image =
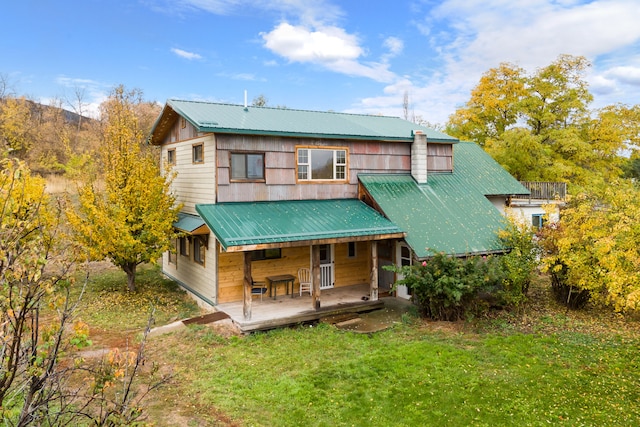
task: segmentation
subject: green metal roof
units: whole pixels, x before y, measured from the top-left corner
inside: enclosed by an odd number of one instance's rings
[[[374,238],[384,236],[397,238],[405,236],[403,231],[393,223],[364,203],[356,199],[343,199],[339,200],[312,200],[257,202],[240,202],[196,205],[197,211],[212,231],[225,250],[234,251],[242,250],[247,246],[276,247],[284,243],[312,241],[316,240],[367,237]]]
[[[435,142],[457,142],[457,139],[445,134],[396,117],[298,110],[282,108],[259,107],[203,102],[174,100],[167,100],[165,108],[153,127],[151,141],[157,144],[159,139],[155,133],[167,129],[165,120],[173,120],[172,111],[184,117],[201,132],[233,133],[267,135],[311,137],[335,139],[350,139],[400,141],[409,142],[413,140],[413,131],[420,130],[427,135],[428,140]]]
[[[208,233],[209,232],[204,221],[200,216],[183,213],[178,213],[178,219],[173,225],[176,229],[192,234],[196,234],[200,231]]]
[[[459,143],[454,146],[454,173],[429,174],[427,184],[418,184],[410,175],[372,174],[361,174],[358,178],[386,216],[401,228],[407,232],[406,240],[419,258],[427,257],[438,251],[459,255],[500,251],[504,249],[497,238],[497,232],[505,226],[505,219],[487,198],[488,195],[528,194],[526,189],[497,164],[478,145],[471,143]]]

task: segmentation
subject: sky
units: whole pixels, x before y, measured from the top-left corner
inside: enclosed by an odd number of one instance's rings
[[[0,8],[0,74],[13,93],[46,103],[56,99],[77,107],[80,98],[84,111],[94,112],[115,86],[123,85],[128,89],[141,89],[145,99],[163,104],[169,98],[243,104],[246,94],[249,103],[262,94],[270,105],[295,109],[403,116],[403,94],[408,93],[410,115],[433,124],[442,124],[469,99],[482,74],[504,62],[520,66],[530,74],[556,60],[562,54],[585,56],[592,64],[585,77],[594,96],[593,109],[620,102],[629,105],[640,104],[640,0],[342,0],[25,0],[6,2]]]

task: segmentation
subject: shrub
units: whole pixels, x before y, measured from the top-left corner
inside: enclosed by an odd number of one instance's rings
[[[489,296],[494,294],[501,289],[505,276],[496,257],[482,257],[456,258],[441,252],[435,254],[432,258],[417,265],[398,267],[392,266],[384,267],[403,276],[395,285],[405,285],[411,290],[413,299],[423,316],[436,320],[457,320],[469,314],[477,314],[485,310],[491,303]]]

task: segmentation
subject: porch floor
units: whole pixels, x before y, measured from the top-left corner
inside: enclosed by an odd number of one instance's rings
[[[246,333],[260,330],[264,330],[318,320],[327,317],[345,313],[359,313],[379,309],[385,305],[382,301],[363,300],[363,296],[369,298],[369,285],[355,285],[350,286],[321,290],[320,295],[320,309],[315,310],[312,304],[312,297],[306,293],[301,296],[295,292],[293,298],[289,295],[279,295],[275,300],[264,294],[262,301],[259,296],[254,296],[252,302],[251,319],[245,320],[243,314],[243,301],[219,304],[215,310],[225,312],[241,330]]]

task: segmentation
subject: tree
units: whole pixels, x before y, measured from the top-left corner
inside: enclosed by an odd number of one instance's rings
[[[520,68],[506,63],[485,73],[471,95],[471,99],[450,117],[447,131],[457,137],[478,142],[490,154],[520,180],[568,182],[576,192],[621,176],[623,162],[619,154],[630,141],[637,138],[637,116],[631,112],[636,111],[622,106],[608,107],[598,111],[593,119],[589,115],[589,105],[593,100],[583,76],[589,64],[585,58],[562,54],[555,62],[529,76]]]
[[[64,375],[64,369],[59,366],[59,356],[71,342],[75,334],[69,334],[75,308],[69,297],[69,288],[73,282],[69,276],[75,262],[72,251],[59,236],[61,211],[44,192],[44,182],[41,178],[33,177],[24,162],[6,158],[0,161],[0,269],[0,415],[5,420],[15,420],[17,426],[34,425],[36,420],[45,415],[49,404],[61,398],[61,391],[57,386]],[[45,323],[42,318],[44,308],[52,309]],[[80,324],[76,324],[75,331],[84,330]],[[82,338],[77,333],[74,338]]]
[[[640,307],[640,190],[624,181],[619,181],[605,189],[600,193],[583,193],[574,197],[567,208],[563,210],[560,224],[549,227],[545,227],[540,237],[545,253],[543,261],[546,270],[550,272],[554,280],[554,289],[558,297],[569,306],[578,307],[585,304],[589,299],[608,305],[621,312],[637,312]]]
[[[141,150],[148,129],[141,129],[135,107],[141,104],[141,93],[137,91],[127,91],[121,85],[112,92],[110,97],[102,106],[102,145],[100,151],[104,191],[99,190],[99,183],[91,181],[80,189],[78,210],[69,212],[69,219],[80,242],[88,248],[92,259],[109,259],[127,274],[128,288],[135,291],[135,273],[138,265],[155,260],[171,247],[171,240],[174,236],[173,225],[180,207],[175,205],[175,199],[170,192],[171,180],[165,178],[161,172],[157,160],[151,152]]]

